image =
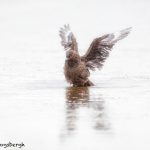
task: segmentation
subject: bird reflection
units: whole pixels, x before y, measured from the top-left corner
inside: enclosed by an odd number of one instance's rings
[[[66,95],[67,103],[77,103],[82,102],[80,103],[84,102],[83,103],[88,101],[89,99],[89,91],[88,87],[70,87],[66,89]]]
[[[77,111],[80,106],[87,105],[89,97],[89,89],[86,87],[70,87],[66,89],[66,126],[68,131],[75,130],[76,126],[76,121],[78,120],[77,115],[78,117]]]
[[[95,130],[105,130],[109,129],[108,124],[107,126],[106,115],[104,105],[104,100],[101,95],[99,95],[92,93],[90,97],[90,88],[88,87],[69,87],[67,88],[66,89],[66,104],[65,115],[66,117],[65,122],[66,134],[68,135],[76,131],[79,123],[79,121],[85,121],[85,116],[80,116],[80,111],[85,111],[88,116],[89,123],[86,125],[89,126],[89,124],[91,128]],[[82,119],[78,119],[82,117]]]

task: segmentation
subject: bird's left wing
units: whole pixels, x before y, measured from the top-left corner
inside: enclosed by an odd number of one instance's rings
[[[90,46],[85,55],[81,57],[81,60],[85,62],[87,67],[92,70],[95,70],[95,68],[101,68],[106,59],[109,55],[109,53],[116,42],[126,37],[130,32],[131,28],[127,28],[118,32],[104,35],[93,40],[93,41]]]
[[[60,28],[59,34],[61,38],[61,44],[64,48],[66,50],[71,50],[69,49],[73,50],[78,51],[78,47],[75,36],[73,34],[70,29],[69,25],[64,25],[64,27],[62,28]]]

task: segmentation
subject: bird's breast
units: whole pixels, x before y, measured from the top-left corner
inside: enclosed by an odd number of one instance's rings
[[[85,65],[81,62],[77,64],[73,64],[72,66],[72,64],[70,65],[71,62],[66,61],[65,63],[64,72],[65,76],[67,80],[67,81],[72,82],[70,81],[75,81],[80,75],[83,70],[84,68],[85,70]]]
[[[74,60],[70,59],[72,60],[66,60],[66,62],[67,66],[71,69],[77,67],[78,67],[79,63],[78,60]]]

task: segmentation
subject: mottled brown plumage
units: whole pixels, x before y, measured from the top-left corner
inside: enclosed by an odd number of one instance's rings
[[[62,45],[66,51],[66,59],[64,68],[64,72],[67,82],[68,82],[74,86],[90,86],[94,85],[88,78],[90,75],[89,69],[91,70],[95,70],[95,68],[96,68],[100,69],[108,56],[109,56],[109,53],[113,47],[116,42],[126,37],[130,32],[131,28],[127,28],[116,33],[106,34],[93,40],[89,48],[84,56],[80,56],[78,50],[78,46],[75,37],[71,31],[69,25],[64,25],[64,27],[62,28],[60,28],[60,36],[62,41],[61,42]]]

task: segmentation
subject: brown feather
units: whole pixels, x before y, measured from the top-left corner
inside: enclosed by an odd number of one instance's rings
[[[81,60],[85,62],[87,67],[92,70],[95,70],[95,68],[99,68],[100,69],[103,65],[103,64],[108,56],[109,56],[109,54],[115,43],[120,40],[126,37],[130,32],[131,28],[128,28],[120,31],[118,36],[117,36],[114,34],[113,33],[104,35],[101,37],[94,39],[90,46],[85,55],[81,57]]]

